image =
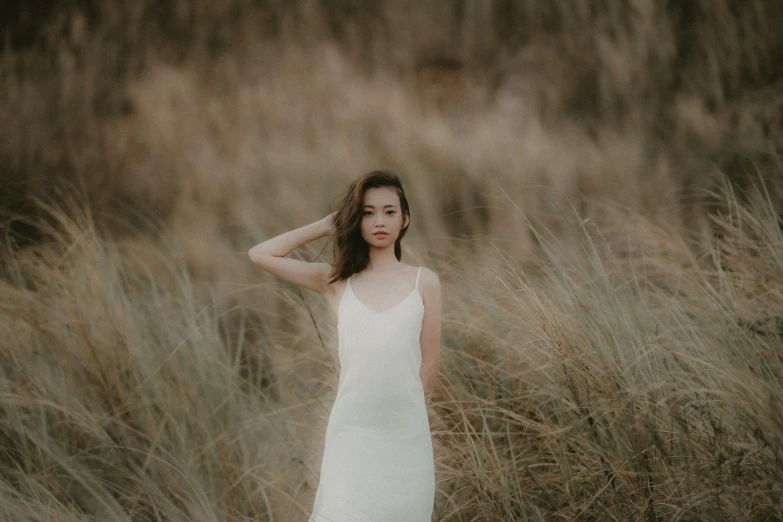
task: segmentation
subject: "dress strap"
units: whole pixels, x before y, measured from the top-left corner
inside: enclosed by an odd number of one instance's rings
[[[418,289],[418,285],[420,276],[422,269],[422,267],[419,267],[417,274],[415,285],[415,289]]]

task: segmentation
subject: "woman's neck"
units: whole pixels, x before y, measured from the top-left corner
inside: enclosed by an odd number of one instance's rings
[[[397,259],[394,252],[394,245],[383,248],[370,248],[369,255],[369,261],[366,270],[382,272],[391,271],[397,269],[401,263]]]

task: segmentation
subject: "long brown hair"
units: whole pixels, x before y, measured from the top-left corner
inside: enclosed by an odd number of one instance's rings
[[[410,216],[409,205],[399,178],[395,173],[385,170],[375,170],[365,174],[351,183],[341,203],[335,219],[334,263],[329,278],[329,283],[345,279],[367,267],[369,260],[369,246],[361,236],[361,223],[363,215],[363,200],[365,192],[370,188],[385,187],[394,188],[399,197],[402,217]],[[394,246],[395,255],[397,260],[401,260],[401,241],[408,229],[410,222],[401,229]]]

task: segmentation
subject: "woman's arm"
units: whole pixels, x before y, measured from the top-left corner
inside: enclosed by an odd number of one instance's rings
[[[439,366],[441,330],[441,316],[442,310],[440,281],[434,271],[424,268],[421,278],[421,284],[424,296],[424,314],[420,339],[422,362],[420,372],[420,376],[426,395],[430,392],[431,382]]]
[[[332,267],[327,263],[312,263],[284,257],[297,248],[313,240],[326,236],[334,234],[334,212],[324,218],[315,222],[282,234],[263,242],[250,249],[248,254],[252,262],[272,274],[282,279],[323,294],[328,287],[328,277]]]

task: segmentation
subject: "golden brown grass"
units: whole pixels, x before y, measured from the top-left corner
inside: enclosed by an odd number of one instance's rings
[[[287,227],[313,216],[292,213],[303,188],[327,195],[362,171],[381,165],[396,168],[418,183],[420,224],[431,223],[427,236],[498,235],[518,224],[476,212],[503,187],[530,213],[542,214],[543,190],[551,200],[611,197],[632,205],[646,215],[660,213],[690,225],[704,214],[692,198],[710,183],[714,163],[741,183],[748,177],[748,160],[767,163],[761,172],[774,172],[774,154],[780,152],[780,57],[783,5],[772,0],[672,3],[649,1],[587,4],[577,1],[490,0],[463,8],[433,0],[401,6],[395,0],[354,4],[340,0],[254,4],[245,0],[180,2],[143,0],[131,3],[102,1],[94,20],[77,9],[57,17],[40,47],[16,51],[7,48],[0,57],[0,168],[3,178],[0,207],[34,212],[22,196],[27,190],[40,195],[62,179],[83,180],[96,212],[118,212],[117,199],[149,209],[178,223],[201,219],[237,230],[285,219]],[[423,112],[415,94],[441,88],[460,91],[447,117]],[[436,80],[415,70],[438,72],[438,56],[461,62],[458,79]],[[769,183],[777,203],[783,190]],[[209,243],[226,236],[212,229]]]
[[[172,2],[104,2],[95,22],[77,14],[59,18],[41,48],[4,51],[0,59],[0,211],[5,236],[0,271],[0,520],[303,520],[310,507],[338,370],[332,314],[323,301],[264,275],[245,257],[249,245],[324,216],[338,195],[361,172],[382,166],[401,172],[412,207],[412,226],[404,244],[404,261],[437,269],[444,284],[444,336],[440,380],[430,406],[437,462],[436,520],[781,520],[781,345],[783,306],[780,161],[783,96],[779,82],[781,3],[768,0],[693,2],[599,2],[518,0],[457,3],[421,1],[267,3],[194,1],[182,12]],[[79,187],[79,197],[55,192],[61,181]],[[322,240],[301,250],[314,260],[325,244]]]
[[[731,212],[715,220],[723,236],[698,260],[677,233],[620,207],[606,205],[604,227],[587,224],[571,231],[572,243],[564,244],[533,223],[543,256],[523,263],[500,248],[468,254],[439,266],[446,298],[441,375],[430,405],[437,466],[436,520],[777,520],[783,516],[779,501],[783,427],[781,347],[783,224],[759,191],[752,207],[725,196]],[[88,215],[76,206],[47,208],[53,224],[43,245],[6,256],[0,304],[0,399],[3,445],[1,517],[16,520],[304,520],[312,502],[325,422],[336,385],[334,333],[325,305],[285,289],[242,288],[233,290],[266,299],[276,292],[287,302],[284,319],[275,325],[270,307],[229,307],[229,294],[214,294],[203,307],[180,253],[163,232],[148,257],[157,256],[157,276],[123,244],[103,238]]]

